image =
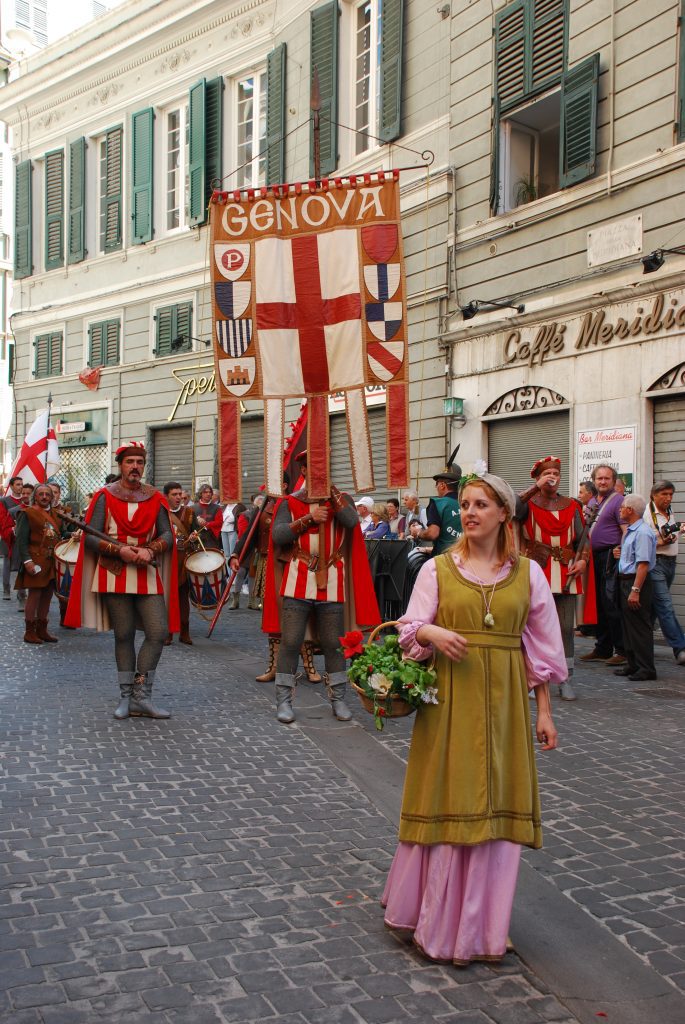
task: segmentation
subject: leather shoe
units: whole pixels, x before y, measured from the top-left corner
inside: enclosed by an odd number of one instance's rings
[[[601,661],[606,661],[608,660],[607,656],[602,655],[595,649],[587,654],[580,656],[579,660],[587,662],[596,660]]]
[[[622,655],[618,653],[607,659],[606,663],[608,666],[623,665],[627,665],[627,659]]]
[[[657,676],[656,672],[650,672],[641,670],[636,672],[635,672],[627,677],[632,681],[641,681],[656,680]]]
[[[627,665],[620,668],[614,669],[613,675],[623,677],[631,676],[632,671]]]

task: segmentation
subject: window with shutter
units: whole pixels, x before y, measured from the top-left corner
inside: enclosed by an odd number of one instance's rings
[[[404,21],[404,0],[383,0],[382,9],[382,21],[380,9],[378,19],[380,30],[380,93],[378,127],[378,134],[384,143],[391,142],[400,135],[401,127],[402,73]]]
[[[123,240],[122,229],[122,170],[123,148],[123,128],[119,126],[108,130],[101,144],[100,163],[100,250],[106,253],[121,249]]]
[[[120,321],[116,319],[91,324],[89,328],[89,354],[88,365],[93,367],[117,365],[120,359],[119,350],[120,328]]]
[[[34,344],[34,377],[38,378],[61,375],[62,371],[62,359],[63,337],[62,332],[53,332],[36,337]]]
[[[337,0],[330,1],[310,12],[310,87],[314,80],[315,69],[318,75],[321,105],[319,123],[319,172],[322,177],[330,174],[335,170],[338,160],[338,63],[339,41],[339,12]],[[315,176],[314,145],[313,131],[310,127],[310,176]]]
[[[587,178],[595,171],[596,106],[599,59],[597,55],[571,71],[566,70],[568,31],[568,0],[515,0],[495,16],[495,87],[490,201],[493,213],[503,213]]]
[[[33,273],[32,253],[32,166],[31,161],[27,160],[17,165],[15,169],[15,225],[14,278],[18,280],[28,277]]]
[[[50,152],[45,155],[45,266],[46,270],[55,269],[64,265],[64,152],[60,150]]]
[[[156,312],[155,317],[156,329],[154,354],[159,357],[186,352],[192,350],[192,319],[193,307],[191,302],[187,302],[160,308]]]
[[[132,119],[132,213],[132,244],[141,244],[151,240],[153,236],[153,144],[154,112],[151,107],[133,114]]]
[[[83,261],[86,255],[85,240],[85,203],[86,141],[83,137],[76,140],[70,144],[69,173],[69,190],[67,263],[74,264]]]
[[[221,187],[223,173],[223,103],[224,81],[221,76],[206,83],[205,134],[205,154],[206,174],[205,199],[205,211],[214,188]]]
[[[266,149],[267,72],[253,72],[237,81],[235,118],[237,131],[237,183],[239,187],[256,187],[266,184]]]
[[[285,113],[286,91],[286,44],[282,43],[268,54],[267,61],[266,112],[266,164],[265,183],[270,185],[283,183],[285,179]]]

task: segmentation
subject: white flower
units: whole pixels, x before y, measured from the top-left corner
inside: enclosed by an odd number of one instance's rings
[[[439,704],[437,693],[438,693],[437,687],[428,687],[421,696],[422,702],[429,704]]]
[[[369,678],[368,682],[372,689],[381,697],[386,697],[393,683],[382,673],[374,673]]]
[[[474,472],[476,476],[482,477],[486,473],[488,469],[486,460],[481,459],[477,459],[474,465]]]

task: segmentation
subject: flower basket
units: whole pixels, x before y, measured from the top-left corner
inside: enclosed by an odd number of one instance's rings
[[[353,659],[347,671],[348,677],[364,708],[374,716],[376,728],[382,731],[385,718],[400,718],[411,714],[422,704],[437,703],[436,675],[432,661],[426,664],[420,663],[404,657],[396,635],[386,636],[379,644],[374,642],[382,630],[398,624],[394,621],[383,623],[371,631],[367,643],[362,646],[360,633],[348,634],[341,639],[345,655]]]

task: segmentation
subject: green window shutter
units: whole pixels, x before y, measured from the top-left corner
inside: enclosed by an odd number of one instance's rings
[[[526,96],[526,41],[528,33],[528,11],[527,0],[516,0],[497,14],[495,24],[495,94],[501,110],[505,109],[521,101]]]
[[[50,359],[50,335],[43,335],[36,338],[34,344],[34,378],[46,377],[49,375]]]
[[[155,355],[158,357],[166,356],[171,354],[171,343],[173,335],[173,315],[174,307],[165,307],[158,310],[155,317],[156,323],[156,332]]]
[[[205,161],[206,143],[206,79],[202,80],[190,89],[189,98],[189,185],[190,189],[189,210],[189,223],[196,226],[205,222],[206,171]]]
[[[492,155],[491,174],[490,197],[490,211],[493,216],[497,214],[499,207],[499,188],[500,132],[500,113],[499,100],[495,98],[493,109],[492,140]]]
[[[151,107],[133,114],[132,119],[132,244],[140,244],[150,241],[153,235],[153,146],[154,112]]]
[[[101,323],[90,324],[89,331],[89,352],[88,367],[99,367],[105,363],[103,352],[103,328],[105,325]]]
[[[67,263],[74,264],[83,261],[86,255],[85,244],[85,189],[86,145],[85,138],[81,137],[70,144],[69,173],[68,239],[67,254]]]
[[[45,266],[46,270],[55,269],[64,265],[64,152],[60,150],[50,152],[45,155]]]
[[[50,336],[50,376],[56,376],[62,373],[62,333],[55,333]]]
[[[102,251],[106,253],[118,250],[122,247],[122,166],[123,128],[119,126],[108,131],[105,137],[105,180],[103,194],[101,200],[104,223],[104,229],[101,241]]]
[[[174,349],[175,352],[183,352],[192,350],[192,303],[181,303],[174,307],[174,315],[172,340],[182,337],[185,339],[182,344],[177,345]]]
[[[205,104],[205,189],[204,204],[205,216],[208,203],[217,182],[220,189],[223,175],[223,161],[222,157],[223,141],[223,103],[224,81],[221,76],[206,83]]]
[[[120,360],[120,320],[110,320],[105,325],[105,330],[103,339],[104,355],[104,361],[105,365],[109,366],[118,364]]]
[[[404,0],[383,0],[381,28],[380,87],[379,122],[378,135],[385,142],[390,142],[399,137],[401,128],[402,60],[403,40]]]
[[[599,54],[595,54],[565,74],[562,79],[560,133],[560,167],[559,171],[560,187],[566,187],[586,179],[595,173],[599,68]]]
[[[530,9],[530,38],[529,77],[526,88],[530,92],[541,92],[559,82],[566,66],[568,23],[567,11],[568,0],[533,0]]]
[[[318,72],[321,103],[319,139],[320,143],[320,176],[325,177],[336,169],[338,157],[337,146],[338,92],[339,13],[337,0],[331,0],[310,12],[310,82],[312,82],[315,68]],[[315,176],[313,129],[310,121],[310,176]]]
[[[285,130],[286,44],[282,43],[268,54],[267,61],[266,148],[266,185],[279,184],[285,182]]]
[[[14,278],[18,280],[29,276],[33,273],[32,254],[32,168],[31,161],[27,160],[17,165],[15,169],[15,237],[14,260]]]
[[[685,0],[681,0],[680,11],[680,67],[678,70],[678,142],[685,142]]]

